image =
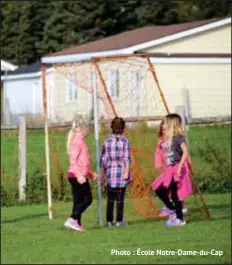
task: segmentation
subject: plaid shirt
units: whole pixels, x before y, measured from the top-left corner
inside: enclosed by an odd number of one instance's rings
[[[116,135],[112,134],[104,143],[103,145],[101,157],[101,167],[105,169],[106,171],[106,184],[108,187],[115,188],[120,188],[125,187],[131,180],[131,176],[129,172],[129,177],[127,180],[123,180],[123,175],[125,167],[130,165],[131,161],[130,150],[130,145],[128,139],[122,135]]]

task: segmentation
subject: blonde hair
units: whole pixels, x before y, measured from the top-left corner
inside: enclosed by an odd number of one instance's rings
[[[177,114],[173,113],[174,114],[169,114],[165,116],[164,121],[164,122],[167,126],[166,132],[166,136],[168,140],[168,141],[172,141],[173,137],[180,135],[184,137],[185,138],[184,130],[183,129],[182,125],[182,121],[181,117]]]
[[[68,134],[67,139],[67,145],[66,143],[67,152],[68,156],[70,153],[70,146],[75,132],[76,133],[80,133],[84,131],[84,129],[87,129],[88,127],[88,126],[87,122],[81,119],[77,120],[74,120],[72,123],[72,127]]]

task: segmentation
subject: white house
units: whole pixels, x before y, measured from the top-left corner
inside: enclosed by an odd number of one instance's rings
[[[7,103],[9,106],[12,117],[12,123],[18,123],[18,117],[22,115],[30,115],[32,120],[34,116],[35,117],[42,116],[43,111],[42,102],[41,72],[41,65],[40,60],[36,62],[27,66],[19,68],[14,71],[8,72],[2,76],[3,88],[3,95],[4,100],[3,105]],[[49,87],[50,83],[53,73],[53,69],[48,65],[47,76],[48,82],[47,86]],[[48,101],[48,113],[50,116],[50,106]],[[47,99],[51,98],[49,94]]]
[[[9,71],[13,71],[17,69],[18,67],[6,61],[2,60],[1,61],[1,72]]]
[[[42,62],[47,64],[47,89],[49,117],[53,121],[70,121],[77,112],[84,115],[90,114],[92,106],[92,86],[97,83],[103,94],[103,86],[95,67],[91,62],[91,58],[96,57],[143,53],[148,55],[157,73],[158,79],[170,111],[174,111],[176,105],[183,105],[182,88],[188,89],[190,99],[191,117],[206,117],[231,115],[231,18],[215,19],[196,21],[174,25],[150,26],[133,30],[95,41],[73,47],[54,53],[42,58]],[[154,94],[154,79],[147,69],[138,66],[132,67],[135,61],[131,62],[131,67],[125,66],[129,59],[121,57],[119,64],[117,60],[109,60],[101,63],[102,76],[118,114],[132,116],[149,116],[157,114],[155,101],[160,102],[158,96]],[[42,97],[40,63],[36,63],[38,67],[31,72],[15,72],[7,77],[3,77],[5,93],[10,102],[10,106],[13,113],[25,112],[29,111],[35,113],[42,112]],[[102,100],[100,106],[100,114],[107,116],[111,106]]]
[[[18,68],[17,66],[10,63],[6,61],[2,60],[1,61],[1,74],[2,76],[7,75],[8,72],[16,70]],[[3,87],[2,78],[1,81],[1,120],[2,124],[4,120],[4,98]]]
[[[137,29],[99,40],[76,46],[54,53],[41,59],[45,63],[62,64],[56,68],[66,76],[70,76],[77,84],[73,89],[75,96],[72,101],[66,101],[69,93],[60,73],[56,74],[55,90],[51,93],[53,105],[53,116],[65,120],[70,120],[76,111],[85,114],[89,114],[92,98],[88,95],[93,85],[93,70],[96,76],[98,88],[104,95],[103,86],[106,86],[118,115],[127,116],[150,116],[164,113],[160,95],[155,92],[156,87],[154,83],[154,79],[149,71],[149,64],[140,67],[135,59],[131,63],[127,57],[122,57],[126,54],[144,53],[148,55],[156,71],[160,86],[166,99],[167,106],[172,113],[177,105],[182,105],[184,100],[182,94],[183,89],[188,89],[190,108],[189,113],[192,118],[230,116],[231,110],[231,18],[215,18],[210,20],[194,21],[175,25],[151,26]],[[114,59],[99,61],[99,65],[105,85],[101,81],[94,64],[89,61],[94,57],[117,56],[122,56],[118,60]],[[101,100],[100,113],[106,117],[112,116],[112,108],[107,100]]]

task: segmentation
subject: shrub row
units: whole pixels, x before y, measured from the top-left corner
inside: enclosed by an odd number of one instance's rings
[[[201,163],[199,163],[199,168],[194,168],[195,176],[201,190],[206,193],[226,193],[231,191],[231,161],[228,157],[228,154],[207,139],[204,139],[205,143],[196,145],[192,154],[193,162],[195,158],[200,158]],[[47,197],[46,178],[42,170],[38,168],[33,174],[27,176],[26,198],[27,198],[25,203],[43,203],[47,202]],[[66,172],[59,172],[55,183],[52,183],[52,195],[54,201],[70,201],[72,197],[69,184],[66,179]],[[1,206],[10,206],[18,203],[18,198],[17,183],[9,187],[1,183]],[[149,185],[154,180],[155,176],[151,172],[150,176],[146,174],[145,182]],[[97,190],[96,183],[92,183],[93,197],[97,199]],[[106,192],[103,186],[103,198]]]

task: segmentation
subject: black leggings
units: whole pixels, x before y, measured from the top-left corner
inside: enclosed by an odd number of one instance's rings
[[[183,220],[183,214],[182,209],[183,205],[182,201],[179,200],[177,190],[178,192],[177,182],[174,181],[174,179],[172,179],[171,183],[169,187],[170,188],[165,188],[161,183],[161,186],[156,190],[156,194],[160,199],[166,206],[168,209],[177,211],[176,212],[176,215],[178,219]],[[172,202],[169,198],[168,193],[171,192],[171,196]]]
[[[73,207],[71,216],[75,221],[76,219],[81,226],[81,216],[84,211],[91,205],[92,201],[92,194],[90,185],[88,181],[82,184],[79,184],[76,178],[70,178],[69,181],[71,185],[72,189],[73,199]]]
[[[107,190],[107,209],[106,216],[107,222],[113,222],[114,203],[116,200],[116,222],[122,222],[123,220],[124,204],[124,200],[126,188],[112,188],[108,187]]]

